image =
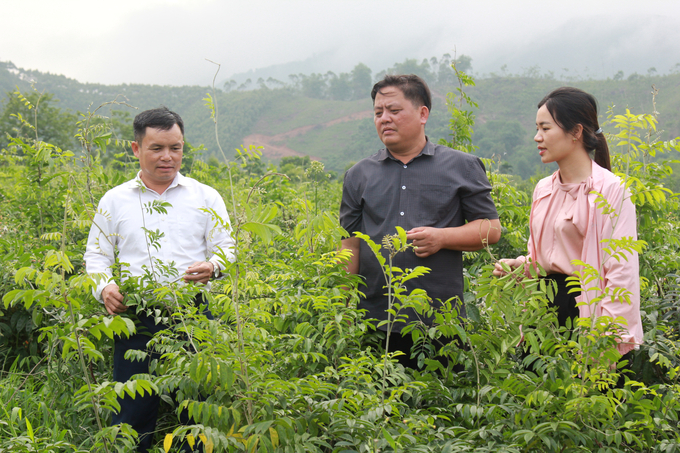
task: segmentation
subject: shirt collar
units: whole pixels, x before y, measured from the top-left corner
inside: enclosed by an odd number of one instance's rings
[[[418,155],[411,160],[412,161],[423,155],[427,155],[431,156],[434,155],[435,145],[429,141],[429,139],[426,135],[426,143],[424,147]],[[379,151],[378,156],[378,161],[383,161],[387,159],[398,160],[388,152],[387,148],[384,148]]]
[[[179,171],[178,171],[169,187],[165,190],[167,191],[180,185],[187,186],[187,179],[185,176],[181,175]],[[140,187],[140,186],[144,187],[148,190],[150,190],[144,183],[141,178],[141,170],[139,170],[134,180],[130,182],[136,187]]]

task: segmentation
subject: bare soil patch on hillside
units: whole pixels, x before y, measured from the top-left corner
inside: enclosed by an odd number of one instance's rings
[[[269,159],[279,159],[283,157],[309,155],[312,160],[319,160],[313,154],[313,150],[306,152],[300,152],[287,147],[283,143],[288,139],[302,135],[317,127],[327,127],[344,122],[360,120],[373,116],[373,111],[369,110],[357,112],[323,123],[299,127],[286,132],[270,136],[262,134],[252,134],[244,138],[243,142],[246,147],[252,146],[263,146],[263,155]]]

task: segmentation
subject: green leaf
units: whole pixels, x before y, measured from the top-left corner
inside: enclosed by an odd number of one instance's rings
[[[395,441],[389,432],[383,427],[382,428],[382,432],[384,437],[388,442],[392,448],[396,453],[397,449]]]
[[[248,222],[242,225],[242,229],[249,232],[254,234],[260,238],[265,244],[269,244],[273,238],[281,234],[281,229],[277,225],[260,223],[254,222]]]

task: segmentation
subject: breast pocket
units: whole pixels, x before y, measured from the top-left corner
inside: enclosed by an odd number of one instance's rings
[[[182,240],[194,243],[200,241],[204,238],[207,224],[210,219],[209,215],[201,211],[179,213],[175,220],[175,224],[177,228],[177,232]]]
[[[383,225],[390,220],[390,213],[398,206],[399,200],[399,193],[393,185],[382,183],[376,178],[367,185],[362,194],[362,212],[364,225]]]
[[[435,226],[439,227],[446,226],[455,215],[459,208],[458,203],[454,188],[450,186],[423,183],[418,186],[416,201],[420,206],[418,210],[421,212],[421,218],[422,226]]]

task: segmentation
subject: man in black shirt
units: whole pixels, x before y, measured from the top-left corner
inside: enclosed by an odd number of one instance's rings
[[[386,234],[396,234],[396,225],[404,228],[414,247],[397,255],[393,265],[402,269],[412,269],[420,265],[430,268],[430,273],[407,282],[408,291],[418,288],[426,290],[434,305],[454,297],[463,300],[462,251],[475,251],[500,239],[500,225],[495,207],[490,195],[491,188],[482,162],[476,156],[431,143],[425,135],[425,127],[431,107],[430,91],[424,81],[415,75],[388,75],[373,87],[374,119],[377,132],[385,147],[371,157],[361,160],[345,173],[339,223],[350,235],[359,230],[378,244]],[[342,240],[342,247],[351,251],[353,255],[347,271],[363,276],[366,287],[358,308],[367,309],[367,317],[386,321],[388,301],[382,269],[372,251],[355,236]],[[391,340],[403,344],[402,364],[413,367],[415,362],[410,360],[410,339],[398,337]],[[406,311],[410,321],[418,319],[413,311]],[[399,332],[405,324],[396,323],[393,330]]]

